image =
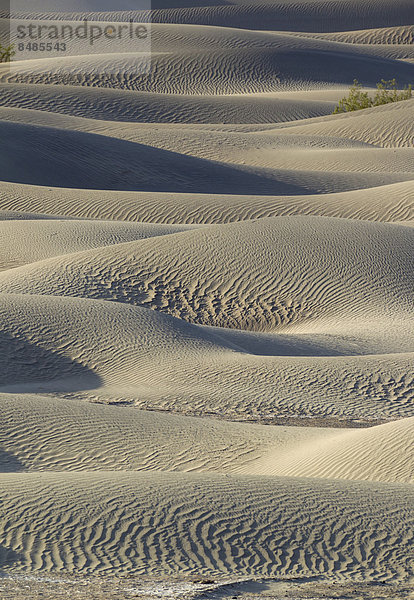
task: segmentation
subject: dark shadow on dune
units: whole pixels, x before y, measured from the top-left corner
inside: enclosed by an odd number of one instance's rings
[[[252,355],[263,356],[319,357],[354,356],[374,355],[383,353],[374,341],[359,339],[352,335],[349,340],[344,336],[337,336],[329,334],[290,334],[274,332],[270,333],[220,327],[202,326],[204,330],[210,331],[217,338],[226,345],[234,350]]]
[[[24,465],[19,460],[16,456],[0,447],[0,472],[7,473],[14,472],[18,472],[26,470]]]
[[[0,83],[0,105],[18,108],[25,106],[39,110],[66,115],[90,118],[108,121],[143,123],[153,123],[155,120],[160,123],[205,123],[231,124],[249,123],[274,123],[289,120],[278,102],[265,97],[255,96],[251,97],[235,96],[220,97],[210,96],[182,96],[163,94],[161,98],[153,93],[129,91],[127,95],[120,89],[87,87],[74,91],[71,85],[66,89],[59,88],[60,103],[56,103],[56,91],[53,86],[41,86],[34,84],[25,84],[22,90],[13,85]],[[309,103],[308,116],[318,116],[331,113],[336,103]]]
[[[154,10],[165,9],[172,10],[170,9],[192,8],[194,9],[195,4],[194,0],[151,0],[151,9]],[[232,6],[233,2],[229,0],[220,0],[218,3],[218,0],[202,0],[202,6],[216,6],[220,3],[220,6]]]
[[[279,180],[277,175],[263,169],[244,169],[132,142],[100,135],[3,121],[0,130],[0,150],[4,159],[0,162],[0,179],[11,182],[56,187],[134,191],[184,192],[203,193],[241,193],[298,195],[309,194],[309,190],[297,184]]]
[[[292,2],[282,1],[272,3],[257,3],[252,2],[241,5],[226,6],[222,1],[217,1],[217,6],[201,6],[197,10],[189,11],[185,7],[169,10],[167,16],[163,10],[155,10],[152,14],[152,22],[167,22],[206,25],[257,30],[320,32],[345,31],[363,29],[371,29],[385,27],[400,26],[412,23],[412,5],[411,0],[395,0],[391,3],[383,3],[379,11],[375,3],[362,3],[358,0],[351,0],[347,2]]]
[[[20,554],[11,549],[4,546],[4,545],[0,544],[0,577],[8,574],[2,570],[13,565],[18,562],[21,562],[22,558]]]
[[[408,25],[412,24],[412,0],[396,0],[386,3],[382,3],[380,9],[376,3],[357,0],[350,0],[346,2],[328,2],[277,0],[270,2],[256,2],[252,0],[241,3],[230,0],[153,0],[151,16],[146,10],[131,10],[129,4],[127,9],[123,7],[123,3],[118,3],[116,13],[118,19],[126,22],[130,19],[139,22],[151,21],[157,23],[194,24],[268,31],[321,32],[344,31]],[[93,20],[114,21],[111,12],[104,12],[98,2],[88,4],[82,12],[82,18]],[[42,11],[47,13],[49,19],[73,19],[73,12],[56,12],[54,4],[51,0]]]
[[[70,392],[80,390],[93,389],[100,386],[102,382],[101,378],[87,366],[80,364],[62,352],[54,351],[44,348],[21,337],[17,338],[4,331],[0,335],[0,392],[18,392],[65,391]]]
[[[402,87],[411,83],[414,76],[414,65],[393,59],[374,55],[369,55],[366,51],[358,53],[352,48],[336,46],[331,47],[302,49],[272,49],[268,51],[269,55],[268,59],[273,72],[280,72],[282,81],[291,75],[300,80],[310,80],[329,85],[338,84],[351,85],[356,77],[365,86],[375,87],[377,82],[382,78],[389,79],[395,78]]]

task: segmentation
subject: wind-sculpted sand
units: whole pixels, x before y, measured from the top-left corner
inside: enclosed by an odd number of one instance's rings
[[[16,552],[22,569],[28,566],[35,571],[103,572],[169,574],[196,572],[202,575],[218,575],[231,572],[251,576],[259,570],[264,575],[308,576],[317,572],[329,575],[379,578],[384,579],[406,576],[410,568],[409,548],[413,541],[410,517],[411,486],[402,484],[383,486],[376,484],[281,478],[240,477],[213,475],[113,473],[52,473],[34,474],[5,474],[3,512],[13,515],[13,522],[2,518],[2,532]]]
[[[192,600],[235,597],[245,600],[292,598],[410,598],[413,578],[414,388],[414,99],[346,114],[331,114],[356,77],[373,93],[377,80],[396,78],[401,87],[414,82],[413,11],[411,0],[268,1],[260,3],[156,0],[150,13],[137,11],[134,3],[82,2],[77,13],[41,1],[32,3],[30,18],[50,16],[66,24],[86,18],[104,23],[153,20],[150,72],[136,75],[137,53],[114,51],[109,43],[87,53],[75,42],[72,55],[19,61],[12,70],[0,65],[0,417],[0,597],[22,599],[29,585],[33,598],[72,597],[111,600],[126,597]]]

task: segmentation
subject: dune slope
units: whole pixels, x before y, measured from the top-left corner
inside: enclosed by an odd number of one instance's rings
[[[4,559],[17,570],[30,568],[34,571],[76,571],[110,573],[169,574],[198,572],[203,575],[233,574],[251,576],[259,569],[267,575],[311,576],[322,573],[327,576],[333,573],[386,579],[407,576],[410,572],[409,548],[412,541],[412,520],[409,512],[413,486],[391,485],[384,489],[379,484],[326,482],[275,478],[226,477],[222,475],[148,474],[122,473],[103,474],[46,473],[21,475],[9,474],[3,476],[3,514],[13,514],[13,520],[2,518],[1,540],[7,539],[9,551]]]

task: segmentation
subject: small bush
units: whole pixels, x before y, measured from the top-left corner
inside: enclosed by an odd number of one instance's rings
[[[0,62],[2,63],[6,62],[10,62],[11,58],[11,57],[15,55],[14,46],[13,44],[6,46],[0,44]]]
[[[372,101],[367,92],[362,91],[362,86],[355,78],[353,85],[350,89],[348,97],[344,97],[344,98],[340,100],[338,105],[335,109],[333,114],[353,111],[371,107],[372,105]]]
[[[397,87],[397,83],[395,79],[390,80],[386,80],[382,79],[380,83],[377,84],[377,91],[374,97],[373,106],[378,106],[384,104],[410,99],[412,96],[412,86],[410,85],[400,92],[398,92]]]
[[[377,91],[372,99],[367,92],[363,91],[361,84],[355,79],[353,85],[350,89],[348,96],[340,100],[338,105],[332,114],[354,111],[409,99],[412,97],[412,86],[405,87],[403,91],[398,91],[397,87],[397,83],[395,79],[389,80],[382,79],[380,83],[377,83]]]

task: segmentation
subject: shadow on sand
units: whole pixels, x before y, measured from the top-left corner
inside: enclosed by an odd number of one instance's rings
[[[12,336],[6,332],[0,332],[0,392],[6,393],[45,392],[62,391],[71,392],[99,387],[102,383],[100,376],[86,366],[77,362],[70,357],[64,354],[64,351],[53,351],[32,343],[26,339]]]

